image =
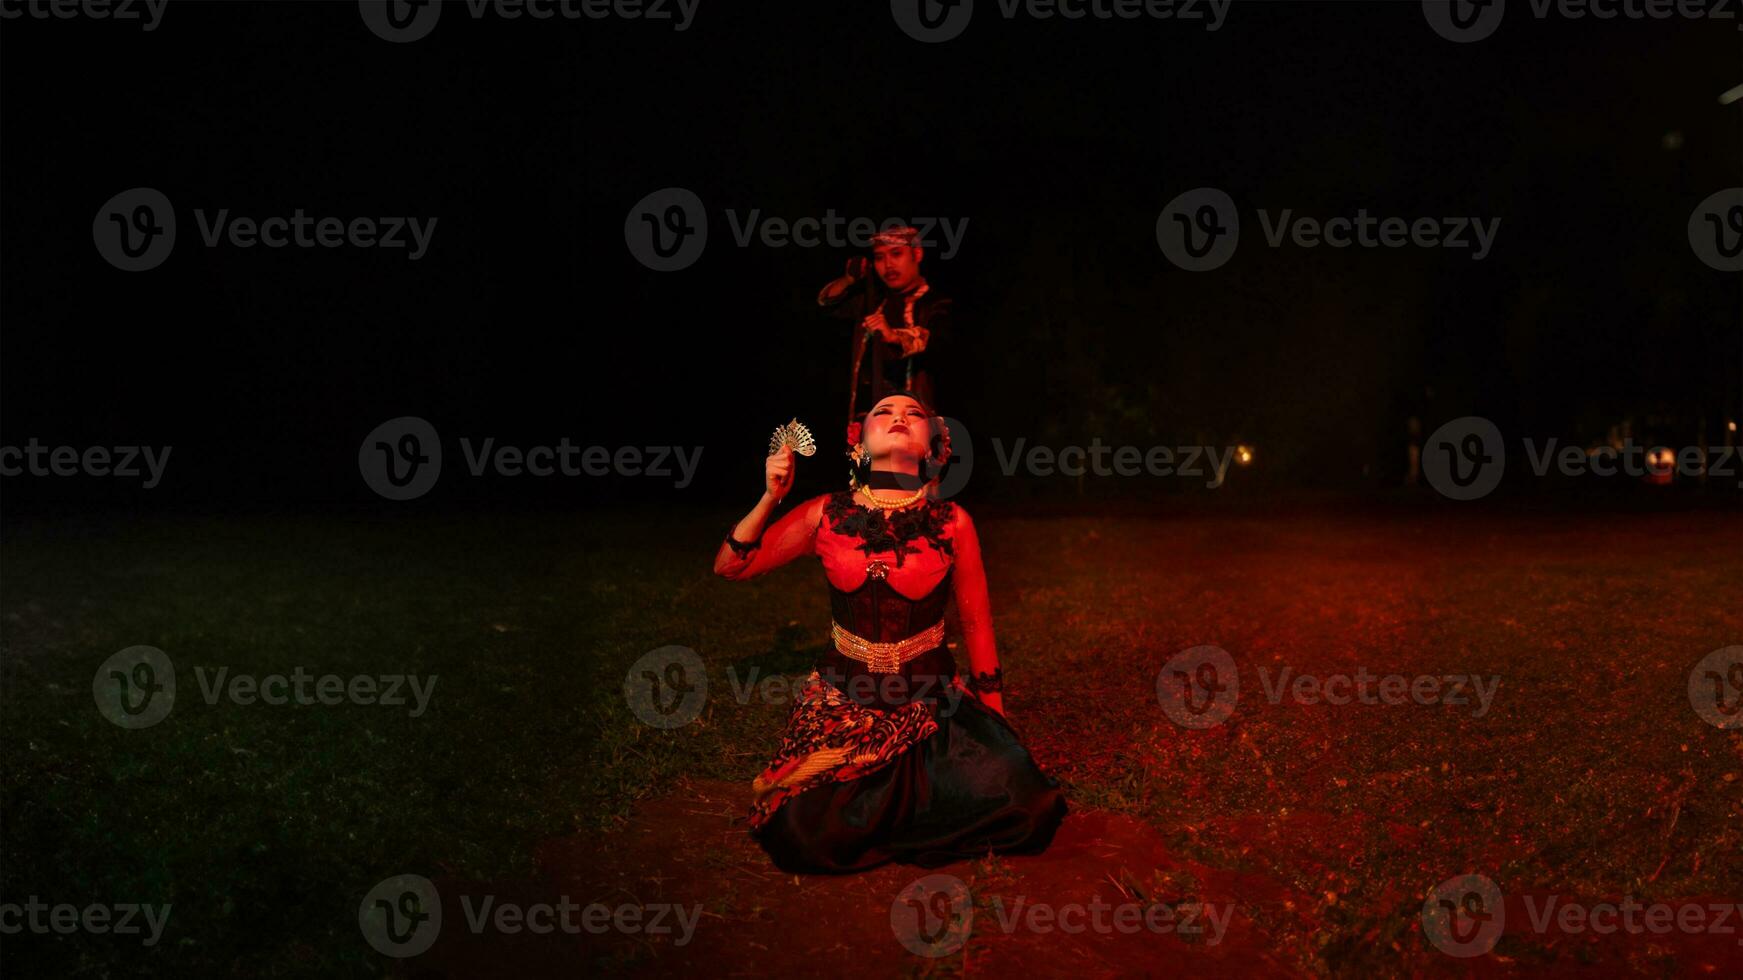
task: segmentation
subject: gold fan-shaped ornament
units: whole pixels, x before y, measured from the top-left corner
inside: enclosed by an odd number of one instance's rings
[[[812,433],[795,418],[789,422],[775,429],[770,441],[769,455],[774,455],[785,447],[791,447],[797,454],[808,457],[815,455],[817,447]]]

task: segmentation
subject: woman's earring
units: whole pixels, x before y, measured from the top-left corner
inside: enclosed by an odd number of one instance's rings
[[[950,434],[948,426],[944,426],[941,434],[933,440],[932,451],[928,461],[934,472],[940,471],[949,463],[952,453]]]
[[[850,462],[849,483],[850,490],[858,490],[862,485],[860,478],[860,472],[870,458],[863,442],[856,445],[851,451],[846,454]]]

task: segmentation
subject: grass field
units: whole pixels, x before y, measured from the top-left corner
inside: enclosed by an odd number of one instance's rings
[[[96,523],[9,527],[1,553],[0,902],[171,904],[160,942],[96,933],[6,935],[0,957],[6,975],[384,975],[396,969],[359,935],[357,902],[379,880],[403,872],[487,882],[529,876],[541,844],[625,833],[633,805],[671,794],[683,779],[746,784],[775,746],[785,705],[731,696],[726,670],[800,674],[828,635],[828,600],[814,562],[744,584],[711,577],[711,553],[734,515],[618,511],[551,518],[166,520],[124,527]],[[979,515],[1012,718],[1041,764],[1067,783],[1074,812],[1109,811],[1142,821],[1181,859],[1270,886],[1240,910],[1244,938],[1302,974],[1411,975],[1468,969],[1425,943],[1418,918],[1426,892],[1449,876],[1481,872],[1510,893],[1669,902],[1743,895],[1743,730],[1723,731],[1697,717],[1686,695],[1690,668],[1708,652],[1743,641],[1743,521],[1734,513],[1553,514],[1449,507],[1040,518]],[[312,675],[416,675],[434,684],[422,715],[408,705],[207,703],[212,674],[291,675],[299,666]],[[1448,704],[1307,704],[1266,697],[1285,667],[1295,675],[1468,675],[1497,681],[1488,711]],[[1712,954],[1678,937],[1609,944],[1510,929],[1492,955],[1516,969],[1596,964],[1642,975],[1700,975]],[[644,652],[673,643],[694,649],[708,666],[712,695],[695,723],[667,732],[639,723],[624,703],[624,671]],[[1199,732],[1173,724],[1157,703],[1157,669],[1177,652],[1202,643],[1224,648],[1240,667],[1240,701],[1228,722]],[[159,725],[130,731],[107,721],[92,700],[93,673],[110,654],[140,643],[163,649],[177,670],[176,706]],[[950,972],[1000,936],[976,937],[957,959],[917,961],[892,942],[854,962],[867,973]],[[602,961],[621,968],[668,973],[679,961],[651,948]],[[717,908],[722,923],[759,907],[742,896]]]

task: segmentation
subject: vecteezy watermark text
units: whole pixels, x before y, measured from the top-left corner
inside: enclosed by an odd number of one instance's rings
[[[673,946],[686,946],[693,938],[700,916],[701,904],[686,906],[669,903],[607,905],[603,903],[579,904],[564,894],[554,903],[521,904],[497,901],[495,896],[484,896],[474,905],[474,896],[462,895],[460,899],[469,929],[476,934],[482,934],[487,927],[506,934],[530,933],[601,934],[612,931],[656,935],[676,933]]]
[[[1210,903],[1183,903],[1176,905],[1107,902],[1097,895],[1087,903],[1030,903],[1026,896],[1018,895],[1008,908],[1003,897],[994,895],[991,900],[1000,929],[1009,935],[1019,930],[1041,934],[1057,931],[1069,934],[1091,933],[1102,934],[1173,933],[1188,937],[1203,935],[1205,945],[1218,945],[1222,940],[1233,912],[1233,906]]]
[[[143,489],[153,489],[160,483],[173,447],[129,446],[77,448],[70,446],[47,447],[32,436],[24,446],[0,446],[0,476],[89,476],[134,479],[142,476],[138,464],[142,459],[145,465]]]
[[[1257,211],[1266,243],[1273,249],[1289,244],[1301,248],[1433,248],[1470,252],[1471,261],[1481,261],[1490,254],[1499,230],[1501,217],[1485,218],[1469,216],[1419,217],[1374,216],[1362,207],[1353,215],[1324,218],[1297,215],[1294,209]],[[1169,261],[1187,271],[1201,272],[1218,268],[1232,258],[1241,238],[1241,216],[1231,196],[1215,187],[1200,187],[1177,195],[1160,211],[1155,230],[1159,247]]]
[[[462,894],[459,899],[467,930],[478,936],[491,931],[507,935],[602,934],[613,932],[654,936],[674,936],[673,946],[685,946],[693,939],[703,909],[700,903],[687,906],[671,903],[580,903],[563,893],[552,902],[521,903],[500,900],[497,896]],[[439,891],[429,879],[419,875],[399,875],[378,883],[366,893],[359,906],[358,924],[367,942],[379,952],[398,959],[426,952],[440,935],[444,919]]]
[[[1027,438],[1017,438],[1009,450],[997,436],[991,440],[1004,476],[1014,476],[1020,466],[1029,475],[1046,477],[1056,474],[1069,477],[1089,475],[1130,477],[1145,475],[1162,477],[1175,476],[1191,478],[1209,477],[1204,486],[1214,489],[1223,485],[1230,465],[1238,456],[1240,447],[1191,446],[1167,447],[1109,446],[1094,438],[1089,446],[1068,446],[1057,448],[1037,445],[1026,447]],[[1201,465],[1201,461],[1210,464],[1207,472]]]
[[[1489,219],[1486,225],[1483,218],[1455,216],[1438,218],[1373,217],[1364,209],[1358,209],[1354,218],[1336,217],[1322,220],[1310,217],[1295,217],[1293,209],[1285,209],[1274,217],[1270,211],[1261,208],[1258,212],[1267,242],[1273,248],[1280,247],[1286,234],[1294,245],[1304,248],[1326,247],[1398,248],[1408,246],[1472,251],[1471,261],[1481,261],[1489,254],[1501,221],[1500,216]]]
[[[474,477],[598,477],[615,476],[669,479],[676,476],[675,489],[689,487],[698,468],[703,447],[663,446],[581,447],[564,437],[555,444],[526,446],[498,445],[495,437],[460,437],[460,447],[467,471]],[[434,426],[420,417],[405,416],[386,421],[366,435],[358,449],[359,470],[366,484],[379,495],[392,500],[410,500],[426,494],[441,476],[444,454]]]
[[[623,687],[626,704],[634,715],[647,724],[662,729],[679,728],[698,718],[706,703],[711,685],[702,659],[688,647],[673,645],[646,652],[626,672]],[[937,701],[936,718],[952,716],[967,695],[948,675],[850,675],[828,668],[817,671],[818,680],[860,703],[901,703],[912,700]],[[726,670],[728,688],[737,704],[746,705],[754,699],[769,705],[791,705],[799,700],[810,681],[810,675],[765,674],[755,665],[741,673],[735,664]]]
[[[970,220],[966,217],[960,219],[925,217],[904,218],[892,217],[878,221],[865,217],[845,218],[828,208],[822,217],[808,216],[790,220],[779,217],[763,217],[760,209],[753,209],[743,216],[733,208],[726,211],[735,241],[740,248],[748,247],[754,235],[765,247],[780,248],[789,244],[805,248],[825,247],[862,249],[869,248],[874,235],[887,228],[912,227],[916,230],[918,243],[922,248],[933,249],[943,245],[938,257],[948,260],[956,254]]]
[[[81,18],[96,20],[113,20],[119,22],[139,22],[143,32],[152,32],[161,22],[168,0],[0,0],[0,20],[13,20],[27,17],[36,20],[55,19],[67,20]]]
[[[464,10],[474,20],[483,20],[488,14],[502,20],[563,21],[620,19],[670,25],[673,32],[684,32],[692,23],[700,0],[464,0]],[[440,18],[443,5],[439,0],[359,0],[359,12],[367,27],[380,38],[395,43],[409,43],[428,35]]]
[[[1581,446],[1564,444],[1552,436],[1540,442],[1525,436],[1521,441],[1531,471],[1538,477],[1547,477],[1552,470],[1567,478],[1602,477],[1667,478],[1674,474],[1689,477],[1737,479],[1737,485],[1743,488],[1743,466],[1736,446],[1686,446],[1676,449],[1661,445],[1651,447],[1623,439],[1620,445]],[[1499,486],[1506,468],[1506,445],[1498,426],[1481,416],[1466,416],[1443,423],[1422,444],[1422,471],[1429,484],[1440,494],[1454,500],[1473,500],[1487,495]]]
[[[819,680],[830,685],[851,699],[859,702],[902,703],[911,700],[933,700],[939,702],[935,717],[944,718],[953,713],[964,697],[962,689],[951,683],[949,677],[938,675],[918,675],[910,677],[899,674],[848,674],[832,669],[818,670]],[[762,675],[760,668],[752,667],[743,676],[734,665],[726,671],[729,688],[738,704],[748,704],[754,697],[762,703],[777,705],[791,704],[800,697],[809,675]]]
[[[1353,674],[1340,672],[1321,675],[1297,673],[1288,665],[1274,671],[1264,665],[1257,669],[1266,702],[1276,706],[1287,700],[1299,705],[1366,706],[1415,704],[1470,708],[1473,719],[1488,715],[1500,683],[1500,677],[1463,674],[1377,675],[1360,666]],[[1234,660],[1227,651],[1213,645],[1199,645],[1176,654],[1158,671],[1156,686],[1159,702],[1170,720],[1188,729],[1208,729],[1228,720],[1239,700],[1241,684]]]
[[[1353,675],[1338,673],[1326,675],[1296,674],[1286,665],[1273,675],[1268,667],[1260,666],[1258,671],[1267,701],[1276,706],[1288,696],[1295,703],[1305,705],[1400,705],[1410,703],[1425,705],[1471,706],[1476,701],[1470,717],[1482,718],[1489,712],[1500,683],[1499,675],[1419,675],[1408,677],[1399,674],[1375,675],[1360,666]]]
[[[957,255],[970,220],[966,217],[848,217],[827,208],[821,216],[809,215],[792,218],[765,215],[759,207],[743,212],[728,208],[725,213],[734,244],[741,249],[757,244],[769,248],[832,248],[867,249],[877,232],[896,227],[914,227],[920,248],[936,251],[939,258],[947,260]],[[650,193],[629,209],[624,228],[626,246],[639,263],[656,271],[678,271],[698,261],[708,241],[709,216],[699,196],[683,187],[667,187]]]
[[[703,447],[627,446],[612,449],[596,445],[583,448],[573,444],[565,437],[554,446],[537,445],[529,447],[496,446],[494,437],[485,438],[476,444],[469,438],[462,436],[460,442],[469,472],[476,477],[484,476],[487,470],[499,476],[604,476],[613,474],[665,478],[674,476],[669,464],[677,464],[676,488],[683,489],[693,480]]]
[[[204,245],[210,249],[225,245],[246,250],[260,245],[270,249],[301,248],[407,249],[408,260],[415,261],[427,254],[438,217],[310,217],[299,207],[289,216],[233,216],[227,207],[213,212],[198,208],[193,213]],[[166,195],[154,189],[141,187],[121,192],[104,203],[93,218],[92,233],[97,251],[107,262],[124,271],[147,271],[166,261],[177,239],[177,216]]]
[[[25,903],[8,902],[0,904],[0,934],[14,935],[27,931],[38,934],[70,935],[81,932],[93,934],[140,935],[142,931],[138,920],[142,918],[145,929],[141,945],[149,947],[158,944],[173,907],[168,902],[161,905],[131,903],[92,903],[82,907],[72,903],[48,904],[32,894]]]
[[[425,678],[415,674],[349,675],[325,674],[315,675],[299,665],[288,674],[268,674],[264,676],[242,673],[231,675],[229,667],[221,667],[209,673],[206,667],[195,666],[195,675],[207,705],[216,705],[221,696],[238,705],[247,706],[259,703],[271,706],[299,705],[303,706],[318,705],[335,706],[346,703],[392,707],[407,707],[406,693],[412,696],[410,717],[421,717],[426,710],[439,676],[431,675]]]
[[[396,708],[411,705],[410,718],[425,714],[439,675],[397,674],[316,674],[299,665],[288,674],[233,673],[227,665],[212,670],[196,665],[195,674],[204,702],[215,706],[221,698],[239,706],[301,706],[350,704]],[[118,651],[99,665],[92,679],[93,698],[101,715],[117,725],[129,729],[148,728],[166,718],[177,701],[177,673],[172,660],[159,648],[141,645]]]
[[[1537,20],[1546,20],[1554,16],[1569,20],[1659,20],[1680,19],[1726,21],[1737,21],[1738,0],[1529,0],[1529,11]],[[1458,43],[1472,43],[1489,37],[1499,28],[1508,8],[1507,0],[1422,0],[1423,15],[1433,30],[1443,38]]]
[[[1743,903],[1727,902],[1642,903],[1630,894],[1615,902],[1578,902],[1559,895],[1527,895],[1521,896],[1530,930],[1542,936],[1555,932],[1567,935],[1620,933],[1635,936],[1680,934],[1736,936],[1743,932]],[[1467,874],[1444,880],[1429,893],[1421,913],[1422,929],[1433,946],[1449,955],[1465,959],[1490,953],[1504,933],[1508,919],[1505,897],[1494,881],[1482,874]]]
[[[1561,475],[1578,477],[1584,475],[1646,477],[1662,474],[1672,470],[1686,477],[1738,475],[1738,450],[1733,446],[1703,448],[1690,445],[1676,450],[1661,446],[1650,448],[1626,439],[1620,447],[1607,445],[1588,448],[1572,445],[1562,445],[1553,436],[1540,445],[1528,436],[1523,441],[1532,471],[1538,476],[1547,476],[1552,464]],[[1743,488],[1743,478],[1737,484]]]
[[[1027,895],[1017,895],[1010,899],[997,894],[986,897],[992,908],[994,924],[1007,935],[1019,932],[1111,935],[1172,934],[1188,942],[1216,945],[1223,940],[1234,911],[1233,905],[1201,902],[1160,903],[1110,902],[1095,894],[1088,902],[1057,903],[1032,901]],[[973,895],[965,881],[953,875],[932,873],[908,883],[892,900],[889,913],[891,928],[900,943],[913,954],[929,958],[945,957],[961,949],[971,937],[977,916]]]
[[[393,249],[410,247],[409,260],[416,261],[426,254],[438,218],[399,217],[311,218],[298,207],[291,217],[274,216],[258,219],[242,216],[232,218],[227,207],[209,216],[204,209],[195,209],[194,213],[206,247],[216,247],[221,239],[238,248],[266,247],[335,248],[344,246]],[[409,241],[402,233],[410,232]]]
[[[1136,20],[1171,21],[1195,25],[1201,22],[1206,32],[1216,32],[1225,22],[1233,0],[995,0],[998,15],[1008,21],[1022,17],[1039,21]],[[938,43],[958,37],[967,27],[973,15],[975,0],[891,0],[892,17],[905,34],[924,43]]]

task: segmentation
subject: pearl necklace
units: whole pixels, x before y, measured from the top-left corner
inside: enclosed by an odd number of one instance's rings
[[[902,509],[919,502],[926,494],[927,488],[923,487],[908,497],[903,498],[889,499],[877,497],[869,486],[862,484],[859,489],[861,494],[873,506],[882,510],[891,511]]]

